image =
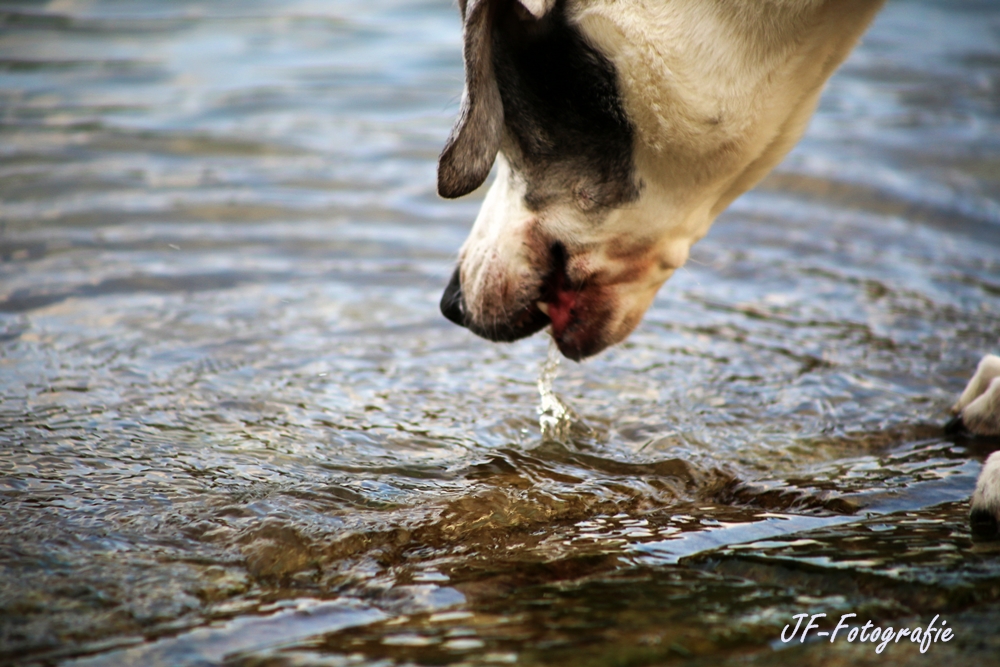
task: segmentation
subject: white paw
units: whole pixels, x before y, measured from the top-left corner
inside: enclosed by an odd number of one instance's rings
[[[972,532],[976,537],[995,538],[1000,537],[1000,451],[992,453],[987,459],[977,482],[976,488],[971,500],[970,521]]]
[[[950,430],[965,430],[977,435],[1000,436],[1000,356],[986,355],[980,362],[974,375],[952,409],[954,417],[946,428]],[[973,535],[980,538],[1000,539],[1000,451],[991,454],[986,460],[971,500],[970,523]]]
[[[986,355],[980,362],[974,375],[952,409],[955,418],[949,426],[953,429],[963,427],[971,433],[979,435],[1000,435],[1000,356]]]

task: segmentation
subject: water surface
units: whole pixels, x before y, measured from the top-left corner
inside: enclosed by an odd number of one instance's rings
[[[893,0],[829,87],[805,139],[769,179],[730,207],[661,294],[628,342],[580,365],[564,362],[554,387],[580,418],[563,442],[541,438],[536,384],[548,344],[543,335],[511,345],[490,344],[445,321],[436,305],[483,194],[447,203],[435,196],[435,160],[457,108],[463,78],[458,10],[448,1],[178,2],[57,1],[0,4],[0,661],[24,664],[118,665],[732,664],[917,663],[928,658],[904,646],[879,656],[855,645],[782,645],[777,636],[794,613],[846,610],[910,625],[948,613],[958,641],[933,648],[935,659],[996,660],[1000,594],[999,554],[969,540],[966,502],[984,455],[999,443],[944,437],[946,410],[984,352],[1000,350],[1000,9],[993,2]]]

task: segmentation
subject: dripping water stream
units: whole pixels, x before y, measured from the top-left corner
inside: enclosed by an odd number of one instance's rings
[[[547,350],[547,357],[540,370],[537,384],[540,400],[537,410],[542,439],[563,442],[567,442],[575,416],[572,411],[554,392],[554,380],[558,375],[561,358],[561,354],[554,340],[550,338]]]

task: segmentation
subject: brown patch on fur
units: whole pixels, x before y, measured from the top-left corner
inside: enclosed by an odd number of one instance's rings
[[[651,238],[638,241],[629,240],[625,238],[618,237],[607,243],[604,255],[612,260],[623,261],[628,261],[643,257],[651,252],[655,246],[656,240]]]
[[[658,261],[651,253],[636,253],[635,255],[614,257],[614,263],[594,271],[582,282],[586,285],[606,287],[614,286],[641,281]]]

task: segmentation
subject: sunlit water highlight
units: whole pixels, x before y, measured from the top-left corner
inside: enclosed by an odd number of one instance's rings
[[[927,664],[906,649],[878,655],[851,646],[773,646],[781,628],[795,612],[850,610],[901,624],[945,612],[961,640],[935,649],[934,660],[986,665],[999,654],[1000,570],[996,552],[969,539],[966,500],[990,442],[944,436],[947,408],[983,353],[1000,349],[1000,13],[993,1],[893,0],[829,87],[804,141],[761,187],[734,203],[657,298],[628,342],[582,364],[549,365],[538,386],[547,337],[492,345],[443,320],[436,306],[482,196],[444,203],[434,194],[435,160],[457,110],[462,80],[459,14],[451,0],[172,2],[64,1],[0,6],[0,663],[144,665],[705,664]]]

